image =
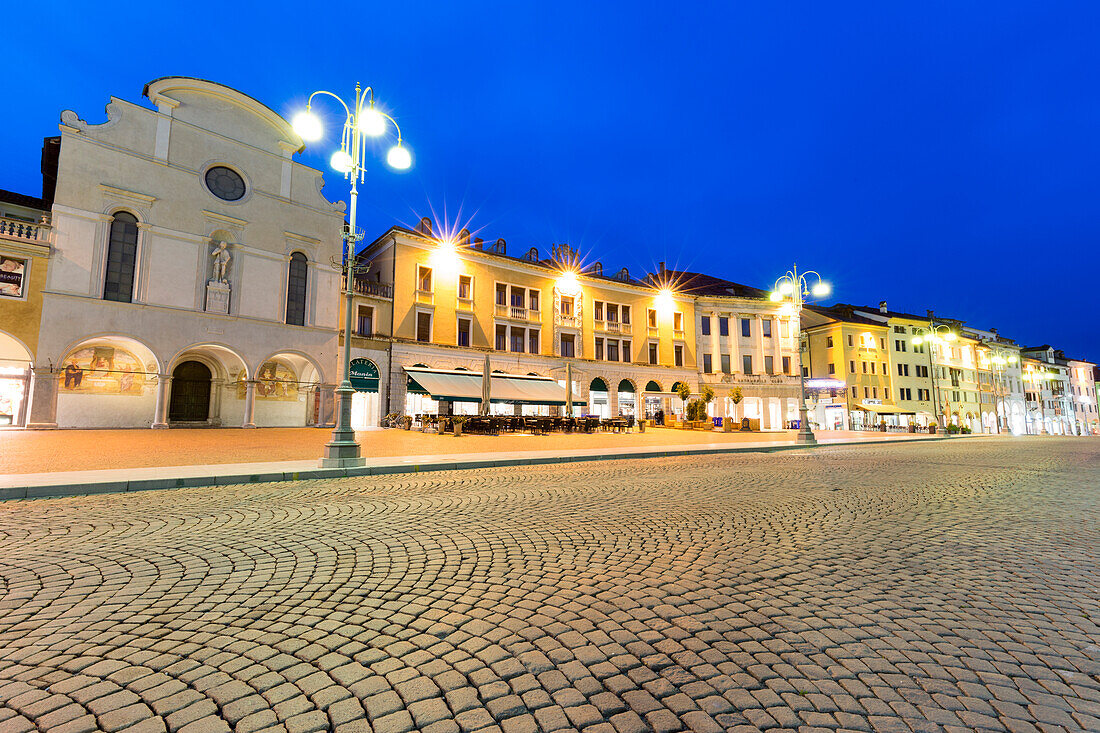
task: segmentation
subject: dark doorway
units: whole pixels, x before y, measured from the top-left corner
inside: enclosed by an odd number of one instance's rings
[[[207,420],[209,416],[211,385],[211,373],[208,367],[198,361],[187,361],[178,365],[173,371],[168,418],[170,422],[202,422]]]

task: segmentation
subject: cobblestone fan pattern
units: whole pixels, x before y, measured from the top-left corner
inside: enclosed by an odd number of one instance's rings
[[[0,504],[0,732],[36,731],[351,731],[456,733],[469,731],[614,733],[774,729],[883,731],[1100,730],[1100,440],[1034,438],[974,440],[716,457],[625,461],[110,495]]]

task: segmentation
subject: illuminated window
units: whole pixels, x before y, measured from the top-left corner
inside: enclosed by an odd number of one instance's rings
[[[418,266],[418,276],[417,274],[418,289],[425,292],[432,292],[432,271],[430,267]]]
[[[304,326],[306,306],[306,294],[308,267],[306,256],[298,251],[291,255],[288,272],[288,282],[286,312],[286,324]]]

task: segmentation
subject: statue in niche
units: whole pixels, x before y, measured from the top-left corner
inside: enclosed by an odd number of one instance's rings
[[[227,244],[225,241],[216,241],[215,248],[211,255],[213,259],[213,280],[228,285],[228,281],[227,277],[229,270],[229,266],[232,259],[228,251]]]

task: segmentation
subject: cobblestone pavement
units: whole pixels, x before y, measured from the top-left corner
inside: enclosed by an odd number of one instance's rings
[[[1100,730],[1100,440],[1038,437],[832,448],[778,454],[628,461],[169,491],[0,504],[0,731],[362,731],[580,731],[596,733],[794,729],[805,731]]]

